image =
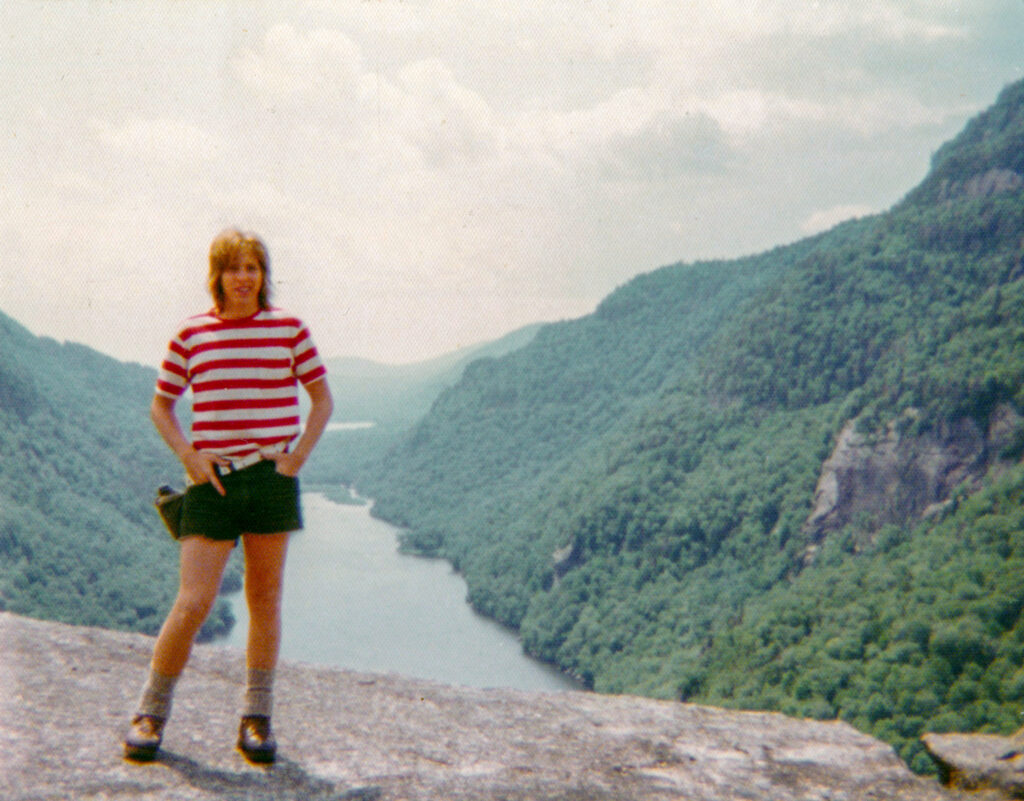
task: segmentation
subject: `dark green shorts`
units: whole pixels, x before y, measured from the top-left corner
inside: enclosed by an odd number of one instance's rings
[[[180,529],[182,537],[201,535],[213,540],[236,541],[244,533],[266,534],[299,530],[302,526],[298,478],[277,474],[274,462],[265,460],[244,469],[221,476],[220,480],[227,494],[222,497],[210,483],[189,486],[186,491],[183,504]]]

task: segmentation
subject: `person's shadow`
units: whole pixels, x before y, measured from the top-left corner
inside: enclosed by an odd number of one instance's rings
[[[354,788],[341,787],[326,780],[310,776],[300,765],[292,761],[279,758],[274,764],[241,773],[215,769],[187,757],[162,750],[157,756],[156,761],[179,774],[191,786],[227,801],[376,801],[382,796],[382,788],[374,786]]]

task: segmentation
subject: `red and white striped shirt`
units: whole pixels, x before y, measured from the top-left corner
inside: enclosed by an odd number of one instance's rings
[[[244,319],[223,320],[213,311],[186,319],[171,342],[158,374],[156,393],[177,400],[190,385],[193,393],[192,445],[196,449],[236,458],[251,454],[262,447],[293,440],[300,432],[298,380],[307,385],[322,378],[327,374],[308,330],[300,320],[279,309],[268,309]]]

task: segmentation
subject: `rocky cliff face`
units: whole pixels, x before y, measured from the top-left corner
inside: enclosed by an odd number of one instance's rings
[[[956,489],[964,485],[970,491],[1004,450],[1015,444],[1022,425],[1022,418],[1009,405],[1001,405],[993,411],[985,431],[972,418],[963,418],[942,430],[907,436],[900,432],[913,418],[892,422],[881,435],[858,433],[855,421],[849,421],[839,434],[834,450],[823,465],[815,493],[814,508],[805,525],[813,540],[820,542],[827,534],[856,521],[868,532],[874,532],[886,524],[911,525],[921,518],[940,513],[952,503]]]
[[[1005,192],[1015,191],[1024,186],[1024,176],[1010,169],[993,168],[962,181],[944,180],[939,184],[938,201],[943,202],[955,199],[960,196],[971,198],[984,197]]]
[[[120,743],[153,643],[144,636],[35,621],[0,613],[0,798],[10,801],[45,799],[199,799],[323,801],[345,799],[436,799],[440,801],[676,799],[715,801],[750,799],[857,801],[881,800],[936,801],[961,798],[933,782],[913,776],[887,746],[841,723],[793,720],[778,714],[726,711],[685,704],[575,692],[548,694],[458,688],[391,675],[369,675],[292,663],[281,666],[275,726],[281,745],[279,763],[268,769],[254,768],[233,750],[242,654],[213,646],[198,646],[179,689],[162,756],[152,765],[135,765],[122,761]]]

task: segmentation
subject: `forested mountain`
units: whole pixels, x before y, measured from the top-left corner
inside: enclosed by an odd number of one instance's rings
[[[397,365],[390,365],[352,357],[327,359],[328,377],[334,399],[336,421],[368,423],[372,426],[343,430],[329,430],[303,470],[307,483],[336,487],[339,483],[350,484],[365,464],[382,456],[401,435],[428,412],[433,402],[444,389],[457,383],[467,365],[477,359],[501,356],[524,346],[533,339],[541,326],[534,324],[514,331],[496,340],[474,344],[426,361]]]
[[[936,154],[926,180],[888,212],[758,256],[732,261],[674,265],[637,278],[610,295],[591,316],[543,328],[530,345],[502,358],[477,361],[383,461],[357,478],[362,489],[376,499],[375,514],[406,527],[406,548],[448,559],[465,575],[472,604],[520,631],[525,648],[571,672],[599,691],[632,692],[824,718],[839,717],[894,744],[915,770],[931,768],[916,739],[923,730],[1014,730],[1024,698],[1024,389],[1024,83],[1018,83]]]
[[[156,633],[177,589],[177,548],[161,524],[151,504],[157,484],[167,482],[181,484],[182,468],[156,434],[147,414],[157,371],[116,361],[83,346],[36,337],[8,317],[0,313],[0,609],[50,620]],[[231,626],[228,606],[220,602],[201,633],[205,639]],[[238,587],[238,568],[234,565],[225,580],[226,588]]]

